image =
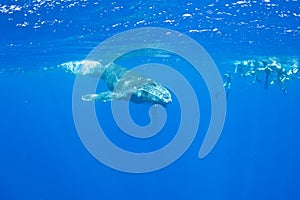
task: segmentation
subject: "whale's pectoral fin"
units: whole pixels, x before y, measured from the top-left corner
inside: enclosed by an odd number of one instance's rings
[[[82,96],[82,100],[87,101],[100,101],[105,102],[113,100],[126,99],[127,96],[126,93],[119,93],[108,91],[97,94],[90,94],[84,95]]]
[[[90,94],[84,95],[82,96],[82,100],[87,101],[101,101],[105,102],[111,100],[111,92],[109,91],[105,92],[104,92],[97,94]]]

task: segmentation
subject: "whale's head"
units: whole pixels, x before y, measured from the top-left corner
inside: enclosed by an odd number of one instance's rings
[[[142,102],[149,102],[155,104],[159,104],[165,106],[173,101],[170,93],[165,87],[158,83],[153,81],[154,82],[147,83],[138,88],[137,90],[131,98],[131,100],[137,102],[137,103]]]

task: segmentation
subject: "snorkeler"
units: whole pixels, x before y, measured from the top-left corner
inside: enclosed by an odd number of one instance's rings
[[[259,59],[246,60],[242,61],[235,61],[234,64],[235,66],[234,73],[240,77],[248,77],[253,78],[250,83],[254,84],[257,82],[264,82],[264,89],[268,89],[270,85],[278,85],[285,96],[287,90],[285,85],[287,81],[300,78],[300,74],[298,62],[299,59],[294,57],[290,58],[285,57],[281,58],[275,57],[259,57]],[[231,83],[232,77],[229,71],[224,75],[225,81],[224,86],[227,91],[227,94],[229,94],[231,89]]]
[[[224,74],[225,84],[224,82],[224,87],[226,91],[226,97],[228,97],[231,91],[231,87],[232,77],[230,72],[226,72],[228,73]]]

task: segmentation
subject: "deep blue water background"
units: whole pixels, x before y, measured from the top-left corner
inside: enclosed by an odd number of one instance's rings
[[[219,141],[211,153],[203,160],[198,159],[197,155],[208,125],[210,115],[208,94],[203,83],[199,77],[188,77],[197,93],[201,107],[201,123],[196,139],[186,153],[176,162],[164,169],[149,174],[129,174],[116,171],[105,166],[92,157],[85,148],[78,137],[73,120],[72,111],[72,90],[75,77],[57,68],[58,64],[68,61],[84,59],[97,44],[116,33],[138,27],[161,27],[173,29],[185,33],[200,43],[213,58],[221,72],[233,69],[230,64],[234,59],[253,58],[260,56],[299,56],[300,22],[299,1],[196,1],[94,1],[2,1],[0,3],[0,89],[1,93],[0,108],[0,199],[299,199],[300,171],[299,99],[300,80],[288,82],[288,96],[283,96],[278,88],[272,87],[266,92],[261,85],[250,86],[241,78],[235,80],[229,100],[225,126]],[[129,149],[144,148],[141,144],[145,144],[150,149],[158,147],[173,137],[167,135],[149,143],[129,140],[116,131],[109,137],[117,143]],[[141,111],[147,111],[147,106],[139,105],[132,105],[133,114],[141,124],[149,122]],[[176,104],[167,111],[174,117],[174,127],[170,121],[168,127],[171,133],[176,131],[178,119]],[[99,104],[96,108],[106,116],[110,115],[109,104]],[[105,118],[106,129],[116,130],[112,120]],[[187,67],[182,67],[181,72],[188,75],[193,71]]]

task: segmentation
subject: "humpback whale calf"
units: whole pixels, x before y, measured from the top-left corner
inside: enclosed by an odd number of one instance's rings
[[[80,61],[73,61],[64,63],[59,66],[72,73],[78,75],[85,75],[99,77],[106,82],[109,91],[104,92],[96,94],[87,94],[82,96],[82,100],[87,101],[100,101],[105,102],[113,100],[129,100],[135,103],[139,103],[148,102],[155,104],[159,104],[165,106],[172,102],[171,94],[168,90],[159,83],[149,78],[147,78],[137,73],[132,72],[129,70],[114,63],[111,63],[105,66],[103,66],[100,62],[96,61],[88,60],[84,60]]]

